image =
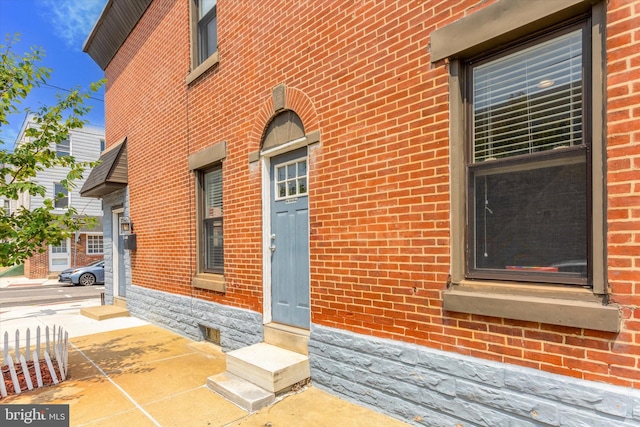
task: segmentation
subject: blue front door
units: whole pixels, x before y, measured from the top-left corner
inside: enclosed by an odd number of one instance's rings
[[[306,148],[271,158],[271,232],[270,241],[272,279],[272,317],[274,322],[281,323],[308,329],[310,324],[309,258],[308,182]]]

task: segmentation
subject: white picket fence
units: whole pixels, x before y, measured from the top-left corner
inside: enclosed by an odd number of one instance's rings
[[[68,372],[68,350],[69,346],[68,335],[61,326],[50,328],[46,326],[42,335],[41,328],[37,327],[35,333],[35,346],[32,347],[31,329],[27,329],[23,349],[21,349],[20,330],[15,330],[15,345],[13,349],[13,355],[11,355],[10,339],[9,332],[4,332],[3,359],[2,367],[4,371],[8,368],[16,395],[23,391],[20,386],[16,367],[20,367],[25,377],[27,390],[43,387],[43,373],[49,373],[55,385],[65,380]],[[7,394],[4,378],[0,381],[0,395],[5,398]],[[31,372],[35,373],[37,380],[35,385],[31,379]],[[57,366],[61,378],[59,378],[54,367],[54,362]],[[27,364],[29,360],[33,361],[32,365]],[[44,337],[44,342],[41,342],[41,337]],[[1,375],[4,377],[5,371]]]

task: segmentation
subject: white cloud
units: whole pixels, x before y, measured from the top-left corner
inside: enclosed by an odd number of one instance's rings
[[[40,0],[44,7],[41,10],[51,22],[56,35],[63,39],[67,46],[71,48],[80,50],[85,41],[108,0]]]

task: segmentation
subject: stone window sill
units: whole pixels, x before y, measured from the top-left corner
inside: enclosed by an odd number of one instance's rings
[[[620,332],[620,313],[617,307],[604,305],[602,299],[586,289],[515,284],[463,280],[446,291],[443,296],[444,310],[465,313],[558,325],[610,332]]]
[[[209,69],[215,65],[219,63],[219,55],[217,51],[208,58],[187,75],[186,80],[186,84],[188,85],[190,84],[203,74]]]
[[[196,288],[205,289],[218,292],[225,292],[225,280],[223,275],[212,274],[204,273],[200,273],[193,277],[192,281],[192,285]]]

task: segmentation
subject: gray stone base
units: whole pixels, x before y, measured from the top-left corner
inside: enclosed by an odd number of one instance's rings
[[[517,426],[640,426],[640,391],[546,373],[538,370],[493,362],[399,342],[358,335],[350,332],[314,325],[312,326],[309,348],[312,381],[315,386],[347,399],[415,425],[455,427],[459,425],[464,426],[512,427]]]
[[[221,347],[223,351],[231,351],[263,341],[263,334],[262,315],[256,312],[227,306],[190,297],[168,293],[132,285],[127,288],[127,307],[132,315],[161,326],[198,341],[204,339],[200,325],[220,330]]]

